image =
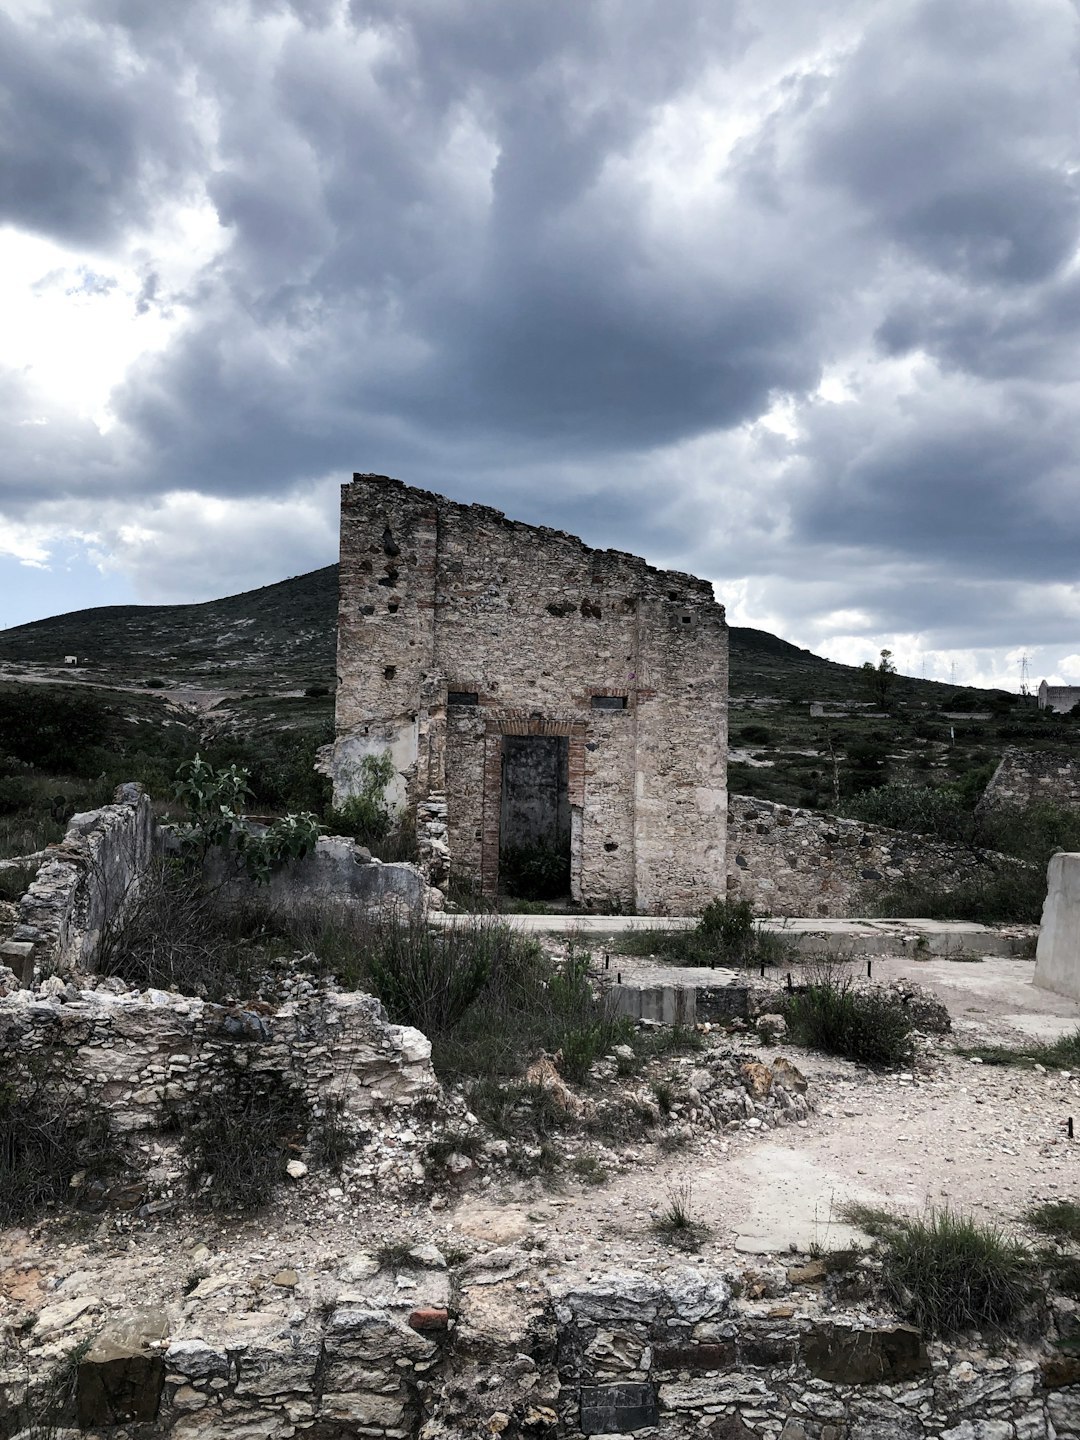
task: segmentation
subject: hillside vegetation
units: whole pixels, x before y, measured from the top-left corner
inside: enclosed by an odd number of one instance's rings
[[[167,796],[174,766],[200,748],[217,763],[248,766],[258,808],[307,808],[327,815],[328,786],[311,768],[317,746],[332,738],[338,567],[331,566],[252,591],[197,605],[98,607],[0,631],[0,757],[0,819],[20,816],[19,837],[55,838],[58,819],[73,806],[97,802],[117,779],[140,778],[156,796]],[[1029,698],[895,675],[882,711],[862,669],[832,662],[760,629],[731,628],[730,790],[766,799],[844,813],[860,813],[862,796],[887,784],[946,789],[954,826],[956,806],[969,814],[1007,744],[1078,754],[1080,722],[1040,712]],[[92,735],[74,744],[64,727],[79,729],[72,707],[85,707]],[[49,824],[24,825],[26,803],[48,816]],[[17,853],[16,835],[0,836],[0,853]],[[825,702],[826,714],[811,714],[811,702]],[[64,656],[77,655],[78,667],[65,667]]]

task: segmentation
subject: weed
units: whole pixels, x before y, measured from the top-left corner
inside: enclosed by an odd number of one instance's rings
[[[777,935],[766,930],[755,921],[751,905],[747,900],[724,900],[710,901],[693,928],[674,930],[643,929],[626,931],[614,941],[614,949],[623,954],[655,956],[682,966],[706,966],[721,965],[751,967],[780,965],[788,958],[790,947]]]
[[[508,896],[529,901],[544,901],[568,896],[570,889],[570,855],[567,847],[540,842],[507,847],[502,850],[499,861],[499,873],[501,884]]]
[[[640,1057],[646,1057],[699,1052],[705,1049],[706,1044],[704,1036],[693,1027],[674,1025],[639,1032],[633,1037],[632,1044]]]
[[[607,1169],[596,1157],[589,1155],[579,1155],[572,1161],[571,1168],[574,1175],[584,1183],[595,1186],[606,1184],[610,1178],[610,1173]]]
[[[1025,1214],[1024,1219],[1029,1226],[1060,1241],[1067,1240],[1080,1241],[1080,1204],[1070,1201],[1058,1200],[1045,1203],[1030,1210]]]
[[[816,976],[805,990],[791,994],[785,1001],[783,1011],[791,1040],[795,1043],[873,1066],[895,1067],[911,1063],[913,1021],[899,998],[886,992],[856,989],[850,978],[838,977],[835,967],[827,964],[818,969]]]
[[[178,1131],[188,1186],[201,1202],[218,1211],[250,1213],[267,1204],[276,1185],[285,1178],[285,1164],[301,1150],[311,1118],[307,1101],[294,1084],[280,1075],[252,1070],[227,1051],[217,1085],[201,1090],[196,1107],[172,1117],[172,1128]]]
[[[693,1206],[692,1181],[686,1180],[669,1188],[667,1205],[652,1224],[653,1231],[674,1248],[686,1251],[697,1251],[711,1234],[710,1228],[695,1215]]]
[[[375,1259],[381,1267],[397,1271],[403,1269],[418,1268],[418,1262],[411,1252],[415,1245],[411,1241],[394,1239],[383,1242],[373,1253]]]
[[[958,1048],[957,1053],[967,1058],[976,1058],[989,1065],[1022,1068],[1029,1068],[1040,1063],[1043,1067],[1074,1070],[1080,1068],[1080,1028],[1052,1042],[1035,1042],[1019,1047],[994,1046]]]
[[[461,1154],[473,1160],[478,1159],[483,1149],[483,1140],[481,1135],[475,1131],[445,1129],[431,1138],[425,1149],[425,1155],[430,1165],[441,1170],[453,1154]]]
[[[906,1217],[864,1207],[847,1207],[845,1217],[867,1229],[872,1225],[877,1236],[875,1249],[881,1261],[883,1286],[892,1301],[921,1329],[929,1334],[949,1336],[973,1329],[999,1329],[1014,1321],[1033,1297],[1033,1256],[999,1228],[946,1208],[932,1209],[923,1217]]]
[[[670,1082],[662,1080],[653,1081],[651,1088],[661,1115],[668,1116],[672,1113],[675,1097],[674,1089]]]
[[[81,1171],[87,1184],[102,1180],[122,1168],[122,1156],[106,1113],[67,1087],[58,1077],[39,1071],[25,1077],[20,1087],[11,1082],[0,1085],[0,1227],[23,1222],[48,1206],[60,1204],[72,1195],[70,1181]]]
[[[508,1167],[516,1174],[523,1178],[543,1178],[553,1181],[563,1164],[564,1156],[560,1149],[546,1140],[537,1146],[529,1145],[514,1146],[508,1156]]]

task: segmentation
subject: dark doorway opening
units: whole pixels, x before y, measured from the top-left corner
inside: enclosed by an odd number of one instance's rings
[[[569,797],[569,745],[567,737],[504,736],[502,744],[502,779],[500,845],[500,889],[514,898],[537,900],[561,899],[569,895],[571,820]]]

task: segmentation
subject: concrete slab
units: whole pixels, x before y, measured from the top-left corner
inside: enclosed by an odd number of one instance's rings
[[[735,1250],[748,1254],[805,1253],[817,1248],[827,1251],[869,1244],[862,1232],[842,1220],[838,1212],[845,1201],[859,1201],[881,1205],[889,1199],[825,1167],[803,1150],[780,1144],[765,1144],[743,1151],[732,1163],[732,1167],[758,1196],[751,1216],[744,1221],[735,1241]]]
[[[762,928],[782,936],[797,953],[853,954],[871,956],[908,951],[931,955],[958,954],[1020,956],[1032,951],[1038,927],[1030,926],[991,927],[974,923],[915,918],[903,919],[790,917],[762,920]],[[696,919],[677,917],[524,914],[491,917],[527,933],[579,935],[584,939],[596,941],[632,932],[685,930],[697,925]],[[462,913],[434,912],[430,918],[436,925],[449,926],[471,922],[476,917]]]
[[[1048,868],[1048,886],[1038,943],[1035,984],[1050,991],[1080,1000],[1080,854],[1063,852],[1052,856]]]

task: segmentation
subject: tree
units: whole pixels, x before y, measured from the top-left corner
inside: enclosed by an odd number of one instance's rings
[[[882,709],[887,708],[889,695],[893,679],[897,672],[892,660],[892,652],[888,649],[881,649],[878,666],[868,661],[861,666],[861,672],[873,698]]]

